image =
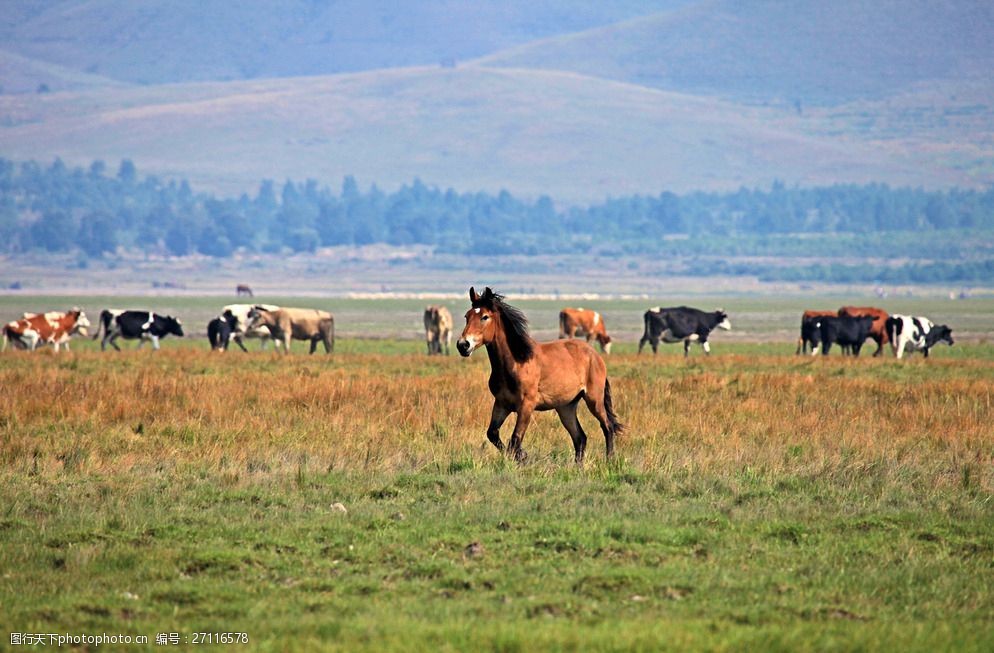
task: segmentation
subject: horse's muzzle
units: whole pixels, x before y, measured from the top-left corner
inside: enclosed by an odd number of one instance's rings
[[[461,356],[465,357],[469,357],[473,350],[472,344],[467,340],[461,339],[457,341],[456,346],[457,350]]]

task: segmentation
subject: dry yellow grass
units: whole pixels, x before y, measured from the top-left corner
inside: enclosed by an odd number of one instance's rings
[[[65,467],[108,475],[193,465],[244,473],[294,469],[304,461],[312,469],[403,471],[460,460],[482,464],[498,456],[483,437],[491,401],[485,382],[490,369],[484,356],[428,360],[422,355],[343,354],[330,357],[276,359],[263,354],[218,356],[190,348],[148,353],[5,356],[0,363],[0,459],[6,469],[54,474]],[[636,472],[733,476],[743,472],[796,476],[857,475],[868,471],[939,487],[963,481],[964,474],[986,491],[992,491],[994,363],[984,360],[930,360],[895,366],[894,361],[799,360],[781,356],[728,354],[707,359],[612,357],[608,363],[618,411],[628,430],[618,444],[621,456]],[[535,465],[557,468],[570,464],[570,443],[553,412],[535,420],[524,441]],[[592,417],[581,415],[590,440],[588,467],[603,465],[603,441]]]

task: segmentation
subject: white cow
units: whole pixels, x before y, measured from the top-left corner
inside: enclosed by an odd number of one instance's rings
[[[272,335],[268,327],[261,325],[255,328],[250,327],[251,321],[248,316],[249,312],[257,307],[267,311],[274,311],[281,308],[275,305],[265,304],[233,304],[222,307],[221,316],[228,320],[232,327],[231,337],[243,351],[247,351],[242,338],[257,338],[261,339],[263,351],[265,350],[268,342],[272,339]]]
[[[886,322],[886,329],[896,358],[901,359],[905,351],[923,351],[925,358],[929,357],[929,349],[942,341],[950,345],[954,344],[951,329],[945,325],[936,325],[925,316],[891,315]]]

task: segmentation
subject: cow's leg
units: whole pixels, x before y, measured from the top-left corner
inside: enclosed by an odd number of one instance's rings
[[[689,351],[691,342],[690,339],[685,339],[684,342],[684,351],[685,357],[689,357]]]
[[[579,397],[573,401],[556,409],[556,410],[563,425],[568,432],[573,442],[575,454],[575,461],[577,465],[582,466],[586,447],[587,437],[583,430],[577,417],[577,408],[579,401]]]
[[[642,350],[648,339],[644,334],[640,341],[639,341],[637,354],[641,354]]]
[[[707,340],[702,340],[701,343],[703,349],[706,355],[710,355],[710,346]]]
[[[120,347],[116,343],[117,338],[121,335],[119,331],[113,331],[109,336],[105,335],[105,342],[110,344],[116,351],[121,351]],[[104,351],[104,341],[101,345],[101,350]]]
[[[446,356],[450,355],[450,347],[452,335],[451,328],[445,332],[444,347],[444,352]]]
[[[504,453],[504,445],[500,438],[499,430],[511,412],[499,403],[495,402],[492,409],[491,417],[486,434],[488,439],[500,452]]]
[[[315,353],[317,346],[318,342],[318,338],[313,336],[310,340],[310,349],[309,354],[313,355]]]
[[[922,351],[925,358],[928,358],[929,356],[929,347],[927,346],[925,346]]]
[[[878,357],[882,355],[884,345],[883,338],[878,336],[873,338],[877,344],[877,348],[872,357]]]

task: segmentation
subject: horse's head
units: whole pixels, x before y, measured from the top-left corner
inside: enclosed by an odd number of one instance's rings
[[[495,295],[489,287],[485,288],[484,293],[479,296],[471,286],[470,292],[471,307],[465,315],[466,325],[456,345],[461,356],[468,357],[479,347],[493,342],[496,336],[498,317],[498,311],[495,305]]]

